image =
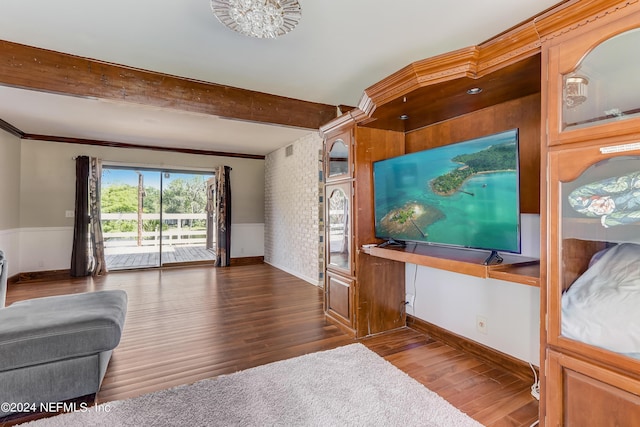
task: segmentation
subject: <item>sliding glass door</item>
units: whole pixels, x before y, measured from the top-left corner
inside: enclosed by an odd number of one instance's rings
[[[205,173],[149,169],[136,169],[113,166],[103,166],[101,197],[101,216],[104,235],[106,264],[109,270],[157,267],[164,265],[180,263],[211,262],[216,258],[211,245],[207,246],[207,230],[209,218],[206,213],[206,181],[213,175]]]
[[[196,261],[205,261],[213,259],[213,250],[206,250],[207,222],[206,205],[207,201],[206,190],[206,181],[208,176],[185,173],[163,172],[162,199],[162,264],[181,263],[188,263]]]

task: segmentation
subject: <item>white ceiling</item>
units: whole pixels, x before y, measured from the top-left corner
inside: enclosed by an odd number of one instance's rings
[[[400,0],[393,2],[378,0],[299,0],[302,7],[302,20],[293,32],[274,40],[255,39],[238,34],[221,25],[210,11],[209,0],[112,0],[108,2],[92,0],[3,0],[0,4],[0,39],[133,67],[309,101],[335,105],[357,105],[366,88],[414,61],[482,42],[556,4],[559,0]],[[0,118],[26,133],[130,143],[265,155],[312,131],[236,121],[172,110],[39,93],[0,86]]]

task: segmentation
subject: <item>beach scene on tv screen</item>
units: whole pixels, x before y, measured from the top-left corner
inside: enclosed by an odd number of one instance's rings
[[[374,176],[376,235],[382,238],[422,242],[514,252],[519,252],[518,141],[517,128],[510,131],[384,160],[374,163]]]

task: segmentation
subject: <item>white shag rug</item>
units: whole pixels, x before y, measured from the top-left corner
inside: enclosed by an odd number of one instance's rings
[[[130,399],[106,403],[85,410],[38,420],[24,425],[39,427],[98,426],[324,426],[367,426],[482,427],[477,422],[361,344],[353,344],[331,350],[314,353],[257,367],[236,373],[156,392]]]

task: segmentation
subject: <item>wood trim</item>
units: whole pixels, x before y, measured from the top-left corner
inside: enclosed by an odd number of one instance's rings
[[[479,49],[475,45],[415,62],[405,67],[366,89],[365,94],[377,108],[418,88],[462,77],[475,77],[477,73],[477,66],[479,55]]]
[[[8,284],[14,284],[32,282],[38,282],[60,280],[65,280],[71,277],[69,268],[68,269],[53,270],[30,272],[22,272],[8,278]],[[264,256],[255,256],[251,257],[245,257],[231,258],[231,266],[242,266],[262,264],[264,261]],[[197,266],[209,265],[213,267],[211,261],[197,261],[193,262],[173,263],[156,268],[171,268]],[[115,273],[119,272],[123,270],[116,270]],[[136,269],[125,270],[126,271],[132,271]]]
[[[565,2],[554,8],[531,18],[518,26],[480,44],[415,62],[366,89],[365,93],[377,107],[385,104],[418,88],[464,77],[479,78],[526,58],[539,53],[543,42],[563,33],[584,25],[624,8],[640,0],[629,0],[612,6],[610,0],[596,0],[587,2]]]
[[[634,0],[620,1],[615,3],[610,0],[592,0],[588,1],[572,0],[544,13],[533,20],[536,29],[540,36],[541,42],[546,43],[563,35],[583,27],[608,15],[615,13],[632,5],[638,3],[639,0]]]
[[[6,41],[0,41],[0,84],[26,89],[87,98],[98,98],[212,115],[228,118],[308,129],[316,129],[338,115],[336,106],[306,101],[186,78],[114,64]]]
[[[4,130],[9,133],[19,138],[23,138],[24,134],[22,131],[9,123],[1,119],[0,120],[0,129]]]
[[[233,153],[205,150],[173,147],[153,146],[108,141],[84,139],[45,135],[31,134],[23,134],[22,139],[30,140],[56,142],[76,144],[101,146],[108,147],[131,149],[138,149],[158,151],[167,151],[171,152],[201,155],[239,158],[264,160],[266,156],[251,154]]]
[[[344,333],[351,338],[356,338],[356,331],[342,321],[331,312],[325,311],[325,319],[332,325],[337,327],[340,331]]]
[[[610,0],[594,0],[587,2],[576,0],[567,0],[482,43],[415,62],[408,65],[366,89],[357,108],[349,112],[350,116],[355,119],[357,124],[365,124],[371,121],[371,117],[376,108],[401,98],[422,87],[455,80],[466,77],[477,79],[525,59],[540,53],[542,44],[573,30],[584,26],[605,16],[610,15],[635,3],[640,0],[629,0],[612,5]]]
[[[319,128],[321,137],[326,138],[336,133],[342,132],[354,126],[357,121],[352,115],[353,111],[359,111],[359,109],[357,108],[334,119],[329,122],[324,124]]]
[[[452,347],[472,355],[490,364],[510,371],[517,377],[533,384],[534,380],[531,368],[527,363],[492,348],[476,342],[467,338],[456,334],[445,329],[407,314],[407,326],[417,331],[421,332],[446,344]],[[538,370],[536,366],[537,374]]]
[[[12,283],[37,282],[68,279],[71,277],[70,273],[70,269],[63,269],[59,270],[53,270],[30,272],[22,272],[12,277],[14,281],[9,282]]]
[[[231,258],[230,261],[230,265],[233,266],[238,266],[255,265],[264,263],[264,256],[255,256],[251,257],[245,257]]]

